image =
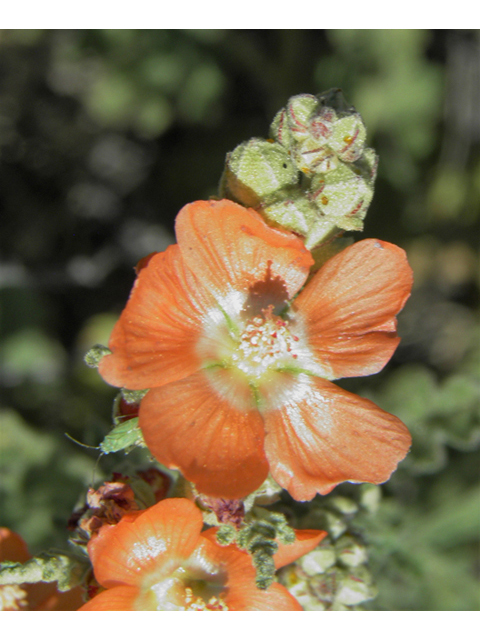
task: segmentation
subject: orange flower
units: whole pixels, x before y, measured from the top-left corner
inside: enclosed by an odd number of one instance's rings
[[[75,611],[82,603],[81,587],[77,587],[67,592],[59,592],[56,588],[55,583],[45,583],[41,582],[36,584],[6,585],[0,585],[0,611]],[[19,535],[6,528],[0,528],[0,562],[7,561],[25,563],[31,557],[24,541]]]
[[[261,611],[286,610],[302,611],[301,607],[282,585],[274,583],[266,590],[257,589],[255,582],[255,571],[250,556],[235,545],[223,547],[216,542],[216,527],[201,534],[203,523],[200,510],[189,500],[182,498],[164,499],[138,515],[128,514],[116,525],[104,525],[97,537],[89,542],[88,549],[93,565],[96,579],[105,589],[82,607],[80,611],[211,610]],[[290,545],[281,545],[274,558],[277,569],[290,563],[316,547],[326,532],[309,530],[297,532],[297,541]]]
[[[100,361],[99,372],[109,384],[135,389],[150,389],[140,404],[139,423],[149,450],[163,465],[179,469],[203,494],[240,499],[259,487],[270,471],[273,478],[297,500],[309,500],[317,493],[326,494],[342,481],[380,483],[386,481],[409,449],[411,440],[405,425],[370,402],[333,385],[329,380],[376,373],[388,362],[398,343],[395,317],[411,293],[412,275],[403,250],[391,244],[371,239],[356,243],[330,259],[301,291],[314,261],[300,239],[291,233],[269,227],[256,212],[225,200],[190,203],[176,217],[177,244],[152,256],[142,264],[129,301],[113,331],[109,345],[112,353]]]

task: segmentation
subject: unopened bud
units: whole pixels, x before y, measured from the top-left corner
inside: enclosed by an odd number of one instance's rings
[[[355,514],[358,510],[358,506],[355,501],[345,496],[338,495],[330,498],[328,502],[329,507],[334,507],[336,511],[337,511],[344,515],[351,515]]]
[[[303,570],[309,576],[313,576],[324,573],[328,569],[334,565],[336,561],[336,555],[333,547],[323,542],[320,547],[302,557],[299,562],[300,565]]]
[[[220,197],[227,198],[258,211],[274,226],[289,230],[303,237],[307,249],[313,249],[345,231],[361,231],[366,213],[372,199],[377,162],[374,150],[365,147],[366,130],[360,114],[346,103],[340,90],[334,89],[319,95],[301,94],[290,98],[286,106],[276,114],[270,129],[272,140],[254,138],[240,145],[228,155],[220,186]]]
[[[366,548],[351,535],[343,535],[337,542],[335,546],[338,561],[346,567],[357,567],[367,562],[368,558]]]
[[[227,157],[226,165],[220,188],[220,196],[230,198],[245,206],[255,208],[279,199],[281,191],[296,184],[298,180],[298,171],[293,163],[284,147],[278,143],[271,142],[258,138],[254,138],[240,145],[231,153]]]
[[[331,537],[335,540],[344,534],[347,529],[347,525],[343,518],[341,518],[331,512],[325,511],[326,521],[326,528]]]
[[[370,574],[365,567],[358,567],[353,575],[344,574],[340,580],[340,584],[337,592],[335,596],[335,603],[348,606],[354,606],[374,598],[377,594],[377,589],[372,583]]]
[[[355,164],[340,163],[336,170],[323,174],[317,174],[313,177],[311,185],[311,196],[316,205],[328,222],[335,225],[341,229],[349,231],[359,231],[363,229],[363,220],[373,197],[373,183],[370,166],[360,162]]]
[[[382,494],[381,488],[379,486],[365,483],[361,485],[360,490],[360,505],[368,511],[373,514],[377,511],[380,505]]]

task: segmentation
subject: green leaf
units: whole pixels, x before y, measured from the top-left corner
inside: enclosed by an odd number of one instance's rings
[[[136,446],[146,446],[140,429],[138,425],[138,418],[133,418],[114,427],[108,435],[104,439],[100,445],[101,451],[105,454],[116,452]]]

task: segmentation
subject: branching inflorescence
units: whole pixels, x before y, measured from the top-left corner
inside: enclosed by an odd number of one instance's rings
[[[383,484],[410,449],[410,435],[401,421],[369,401],[344,390],[331,381],[380,372],[397,348],[396,318],[410,294],[412,273],[402,248],[373,238],[354,243],[342,234],[360,230],[372,197],[377,163],[375,152],[366,146],[366,130],[360,115],[346,104],[339,89],[318,96],[296,95],[275,115],[268,140],[253,138],[228,154],[217,198],[185,205],[176,218],[177,243],[140,261],[129,300],[114,329],[108,347],[94,346],[85,359],[108,383],[122,389],[114,405],[114,426],[99,447],[104,454],[146,446],[159,466],[112,479],[88,495],[85,507],[71,522],[80,571],[70,571],[86,588],[87,600],[80,610],[303,610],[297,599],[277,581],[276,571],[311,552],[310,560],[295,572],[283,570],[283,582],[294,593],[293,575],[305,582],[303,600],[319,594],[307,586],[309,572],[320,556],[315,549],[330,530],[293,529],[281,498],[283,490],[298,504],[329,493],[341,482]],[[10,565],[2,572],[2,584],[34,582],[22,564]],[[354,553],[364,563],[363,547],[346,538],[337,547],[340,559]],[[22,593],[17,608],[26,607]]]

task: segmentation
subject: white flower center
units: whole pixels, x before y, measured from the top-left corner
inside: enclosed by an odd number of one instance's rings
[[[136,610],[179,611],[207,611],[228,610],[224,597],[226,590],[227,575],[223,566],[214,563],[204,556],[201,546],[193,552],[190,557],[179,566],[171,570],[163,564],[144,577],[135,605]],[[172,558],[172,568],[177,564]]]
[[[257,316],[246,323],[241,334],[237,348],[231,354],[231,364],[245,374],[250,381],[260,380],[269,369],[277,370],[294,364],[298,357],[296,350],[299,340],[297,336],[291,333],[288,321],[274,315],[271,306],[263,312],[263,316]]]

